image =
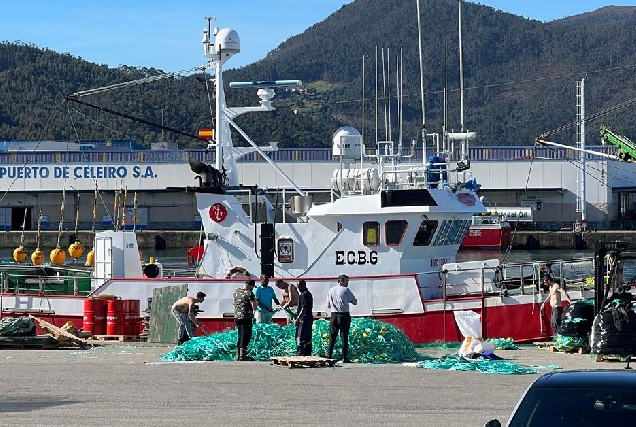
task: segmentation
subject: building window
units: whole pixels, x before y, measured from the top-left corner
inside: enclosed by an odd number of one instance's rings
[[[379,241],[379,235],[380,226],[378,222],[364,222],[363,225],[363,244],[366,246],[379,246],[380,242]]]
[[[408,226],[408,222],[405,220],[394,220],[385,222],[385,239],[387,246],[399,246],[401,243]]]

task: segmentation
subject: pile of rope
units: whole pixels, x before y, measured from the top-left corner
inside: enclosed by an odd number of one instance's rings
[[[389,324],[366,318],[353,318],[351,322],[349,341],[349,357],[353,362],[378,364],[399,363],[418,360],[418,355],[414,346],[400,330]],[[161,358],[165,361],[199,361],[222,360],[228,361],[236,359],[237,332],[234,328],[221,332],[192,339],[181,345]],[[296,352],[295,327],[291,325],[282,327],[276,324],[261,324],[254,324],[252,339],[248,347],[248,355],[258,361],[267,361],[276,356],[294,356]],[[329,321],[319,318],[313,324],[312,343],[313,355],[326,357],[329,341]],[[342,359],[341,342],[338,338],[333,355],[334,359]]]

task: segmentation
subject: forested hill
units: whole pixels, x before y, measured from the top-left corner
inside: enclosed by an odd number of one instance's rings
[[[612,111],[613,107],[636,98],[636,37],[636,7],[606,7],[596,11],[546,23],[530,20],[475,3],[462,3],[465,102],[465,129],[477,131],[479,145],[529,145],[541,134],[573,123],[576,115],[576,82],[585,77],[586,116],[596,116],[586,124],[588,144],[598,143],[598,126],[604,122],[617,132],[636,139],[636,117],[633,106]],[[332,133],[341,125],[365,126],[365,140],[375,140],[376,129],[382,140],[386,137],[385,121],[386,99],[391,99],[391,131],[395,139],[399,121],[396,99],[398,57],[403,59],[403,131],[405,140],[418,139],[422,125],[416,1],[355,0],[301,34],[286,41],[257,63],[225,72],[225,83],[237,80],[301,79],[308,89],[300,93],[277,91],[275,112],[241,116],[236,120],[257,142],[278,141],[280,146],[329,146]],[[0,42],[0,140],[78,140],[131,139],[147,144],[162,139],[161,130],[144,124],[64,100],[65,96],[84,90],[158,74],[161,70],[129,67],[112,68],[87,62],[74,56],[19,43]],[[457,0],[421,0],[426,126],[428,132],[440,132],[444,113],[443,90],[447,87],[448,130],[460,131],[458,24]],[[192,75],[127,87],[81,98],[97,106],[194,134],[198,128],[212,126],[208,93],[202,75]],[[253,89],[227,89],[228,105],[258,102]],[[202,142],[165,131],[164,139],[178,141],[182,147],[202,146]],[[573,145],[575,138],[574,127],[550,136],[551,140]],[[240,32],[241,22],[227,23],[222,23]],[[192,58],[193,65],[203,62],[203,58]]]

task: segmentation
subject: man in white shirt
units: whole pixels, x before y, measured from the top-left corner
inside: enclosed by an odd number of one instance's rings
[[[345,275],[340,275],[338,279],[338,285],[333,287],[328,291],[327,308],[331,310],[330,325],[330,334],[329,347],[327,357],[332,358],[338,332],[340,332],[342,347],[343,363],[351,363],[348,357],[348,337],[351,320],[349,304],[357,305],[357,300],[355,296],[348,287],[349,277]]]

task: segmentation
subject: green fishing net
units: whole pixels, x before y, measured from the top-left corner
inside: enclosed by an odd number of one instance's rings
[[[419,348],[426,348],[437,349],[435,348],[444,349],[459,349],[462,343],[458,342],[445,342],[438,341],[431,343],[417,344],[416,347]]]
[[[563,352],[572,351],[577,350],[581,348],[587,348],[589,345],[589,341],[587,337],[566,336],[559,334],[555,334],[553,338],[554,342],[555,342],[554,346],[555,350]]]
[[[492,360],[480,357],[473,359],[469,359],[455,354],[450,355],[446,355],[436,359],[425,360],[417,363],[417,367],[428,369],[443,369],[457,371],[476,371],[484,373],[497,374],[536,374],[538,369],[560,369],[560,366],[553,365],[546,367],[533,366],[531,367],[525,367],[516,363],[503,360]]]
[[[486,342],[492,343],[495,347],[496,350],[518,350],[519,348],[515,343],[513,339],[511,338],[493,338],[491,339],[487,339]]]
[[[378,364],[417,361],[418,357],[415,347],[399,329],[389,324],[366,318],[352,318],[349,337],[349,357],[353,362]],[[236,351],[237,333],[235,329],[228,330],[202,337],[196,337],[177,347],[161,358],[165,361],[183,361],[236,360]],[[266,361],[275,356],[296,356],[295,326],[291,325],[281,327],[276,324],[266,324],[254,323],[252,338],[248,347],[248,355],[258,361]],[[329,341],[329,322],[323,318],[313,321],[312,345],[313,355],[326,357]],[[340,339],[337,339],[333,355],[335,359],[342,359]]]
[[[35,325],[32,320],[28,317],[20,317],[16,318],[6,317],[0,320],[0,336],[6,337],[29,336],[36,336],[36,329]]]
[[[519,348],[515,343],[512,338],[492,338],[485,341],[493,344],[497,350],[518,350]],[[447,349],[459,349],[461,346],[461,342],[442,342],[438,341],[432,343],[420,344],[414,345],[418,348]]]

